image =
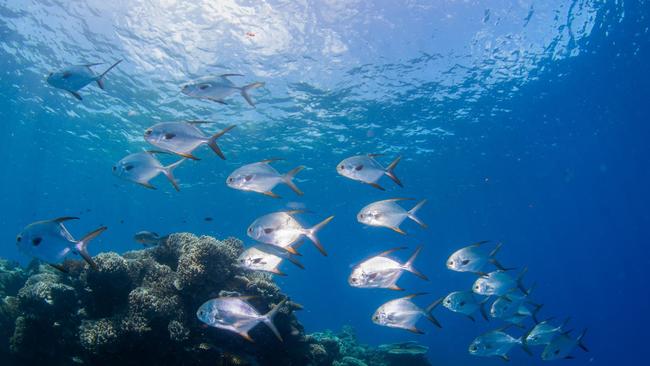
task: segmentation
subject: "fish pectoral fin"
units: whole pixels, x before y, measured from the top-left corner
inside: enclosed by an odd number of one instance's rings
[[[421,335],[425,333],[416,327],[414,325],[413,327],[407,328],[406,329],[411,332],[417,334]]]
[[[79,93],[73,91],[69,91],[69,93],[71,93],[74,97],[80,101],[84,100],[83,99]]]
[[[136,183],[141,185],[149,189],[156,190],[156,186],[155,188],[153,185],[148,182],[136,182]]]
[[[403,230],[398,227],[387,227],[394,231],[398,233],[404,235],[408,235]]]
[[[280,198],[282,197],[278,195],[271,191],[265,191],[267,192],[262,192],[262,194],[263,194],[270,197],[275,198]]]
[[[380,190],[385,191],[385,189],[383,187],[376,183],[366,183],[369,185]]]

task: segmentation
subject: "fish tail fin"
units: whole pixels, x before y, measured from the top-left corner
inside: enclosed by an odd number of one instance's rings
[[[87,249],[89,243],[107,229],[107,227],[103,226],[87,234],[80,240],[76,244],[76,250],[89,265],[95,270],[97,270],[97,266],[88,252]]]
[[[290,256],[286,259],[298,267],[302,269],[305,269],[304,265],[303,265],[295,258],[292,257],[294,256]]]
[[[422,250],[422,246],[418,246],[414,252],[411,256],[403,266],[404,270],[408,271],[421,278],[424,280],[428,280],[427,276],[426,276],[416,269],[414,268],[413,264],[415,260],[421,251]]]
[[[319,231],[332,220],[335,216],[330,216],[324,220],[307,230],[305,234],[314,244],[323,255],[328,256],[322,245],[320,241],[316,235],[318,231]]]
[[[297,187],[293,181],[293,179],[297,173],[304,169],[304,166],[299,166],[286,173],[282,178],[283,180],[297,195],[302,196],[304,193]]]
[[[517,286],[523,293],[527,295],[528,294],[528,290],[525,287],[523,283],[523,279],[526,274],[528,270],[528,269],[526,266],[518,276],[516,282],[517,280]]]
[[[186,158],[182,158],[182,159],[163,168],[163,172],[165,176],[166,176],[173,186],[177,191],[180,191],[180,188],[173,174],[173,170],[179,166],[180,164],[186,160]]]
[[[411,210],[407,211],[407,216],[421,226],[422,227],[426,229],[427,225],[419,219],[416,215],[417,211],[428,201],[425,199],[423,199],[412,208]]]
[[[254,89],[259,88],[264,86],[266,84],[263,82],[255,82],[241,87],[241,94],[242,96],[247,102],[250,106],[255,107],[255,105],[252,99],[248,93],[248,91]]]
[[[222,159],[224,160],[226,159],[223,153],[219,147],[216,142],[216,140],[235,127],[237,126],[233,125],[230,125],[232,126],[227,127],[221,131],[213,135],[208,139],[207,143],[210,148]]]
[[[394,161],[390,163],[388,167],[386,169],[385,174],[391,179],[398,185],[403,188],[403,185],[397,176],[395,175],[394,170],[397,165],[400,161],[402,156],[398,156]]]
[[[104,89],[104,85],[103,80],[104,76],[112,69],[116,66],[124,60],[122,60],[120,59],[112,65],[106,70],[101,74],[98,76],[96,81],[98,85],[102,90]]]
[[[526,339],[530,333],[534,328],[535,327],[533,327],[521,337],[518,341],[519,344],[524,352],[526,352],[529,356],[533,356],[533,354],[528,345]]]
[[[430,304],[425,310],[425,314],[428,320],[432,322],[435,325],[440,328],[442,328],[442,326],[437,319],[433,316],[431,312],[443,301],[444,297],[441,297]]]
[[[535,324],[539,324],[540,320],[539,322],[538,316],[537,316],[541,309],[543,308],[544,304],[535,304],[534,307],[533,311],[531,312],[531,316]]]
[[[586,327],[578,337],[577,340],[578,347],[579,346],[583,351],[588,352],[590,351],[588,349],[583,342],[583,340],[587,332],[587,328]]]
[[[482,316],[485,320],[489,322],[489,318],[487,308],[486,310],[486,305],[489,299],[489,297],[481,301],[479,305],[480,305],[479,309]]]
[[[262,321],[269,327],[280,341],[284,341],[283,340],[281,336],[280,333],[273,323],[273,319],[274,317],[278,312],[281,307],[286,303],[286,298],[272,308],[269,312],[265,314]]]

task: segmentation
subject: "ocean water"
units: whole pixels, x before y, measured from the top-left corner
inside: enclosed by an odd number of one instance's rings
[[[369,318],[379,305],[402,294],[388,290],[355,289],[346,284],[352,265],[368,256],[396,246],[410,247],[398,256],[404,260],[417,245],[424,245],[415,266],[429,277],[428,283],[406,273],[399,283],[408,292],[429,292],[416,302],[422,306],[452,291],[469,289],[476,276],[447,270],[444,262],[453,251],[481,239],[504,243],[498,259],[508,267],[530,268],[524,282],[537,284],[535,300],[544,304],[539,318],[571,316],[574,334],[587,327],[588,354],[575,349],[570,365],[643,365],[649,309],[650,151],[649,4],[645,1],[274,1],[142,0],[122,1],[0,0],[0,115],[2,170],[0,184],[0,257],[29,262],[15,247],[15,236],[28,222],[61,216],[81,217],[67,227],[77,236],[104,224],[110,229],[90,245],[91,254],[141,248],[131,237],[140,229],[166,233],[185,231],[219,237],[236,236],[251,244],[244,231],[256,217],[278,210],[303,207],[311,211],[300,218],[311,225],[332,214],[336,218],[318,235],[330,256],[322,257],[308,242],[301,250],[306,271],[284,264],[288,276],[276,279],[283,291],[306,308],[297,316],[308,332],[353,326],[361,342],[375,344],[415,340],[430,347],[429,357],[435,365],[502,365],[502,360],[470,357],[466,348],[477,335],[500,325],[499,321],[474,323],[441,307],[434,312],[444,327],[440,330],[421,320],[425,336],[377,326]],[[159,189],[149,190],[113,176],[111,166],[125,155],[151,147],[142,140],[143,130],[159,121],[201,119],[217,122],[205,128],[212,133],[232,123],[238,126],[218,142],[228,159],[223,162],[204,146],[196,152],[202,160],[185,162],[175,172],[182,189],[177,193],[162,175],[151,182]],[[241,165],[269,158],[283,158],[274,165],[281,173],[305,164],[295,183],[306,193],[300,198],[283,185],[277,188],[279,200],[226,187],[226,176]],[[429,199],[418,215],[429,227],[424,230],[408,219],[403,225],[406,237],[385,229],[363,227],[354,215],[369,202],[394,197]],[[255,109],[235,94],[224,105],[180,95],[180,88],[191,80],[225,73],[241,73],[235,83],[266,82],[266,87],[252,91]],[[383,192],[336,175],[336,166],[344,157],[382,152],[381,163],[403,156],[396,170],[404,189],[382,177]],[[120,58],[125,60],[107,75],[105,92],[93,84],[81,90],[82,102],[44,82],[48,73],[70,64],[104,62],[99,71]],[[538,348],[533,358],[513,348],[511,365],[541,365]]]

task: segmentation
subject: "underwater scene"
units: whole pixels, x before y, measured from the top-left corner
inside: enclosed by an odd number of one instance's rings
[[[477,365],[646,365],[649,321],[650,155],[650,5],[647,1],[541,0],[250,1],[242,0],[0,0],[0,117],[2,169],[0,184],[0,365],[157,365],[422,366]]]

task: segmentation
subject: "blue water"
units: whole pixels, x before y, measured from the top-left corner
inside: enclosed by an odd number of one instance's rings
[[[572,317],[574,333],[589,327],[585,341],[591,352],[575,351],[571,365],[644,365],[649,299],[650,176],[649,159],[650,34],[646,1],[480,1],[362,2],[332,1],[297,4],[293,2],[135,1],[10,1],[0,1],[0,103],[2,174],[0,185],[1,256],[27,263],[14,246],[14,237],[28,222],[60,216],[80,216],[67,227],[78,237],[102,224],[110,229],[91,245],[91,253],[139,249],[131,236],[140,229],[164,233],[181,231],[245,239],[245,228],[258,216],[289,207],[305,207],[314,212],[300,218],[311,225],[330,215],[337,216],[319,235],[330,255],[324,258],[308,244],[303,248],[305,271],[284,264],[288,277],[276,279],[283,291],[305,307],[298,317],[310,332],[352,324],[361,341],[372,344],[416,340],[430,346],[429,359],[445,364],[502,365],[502,360],[472,358],[466,348],[473,338],[501,323],[472,322],[441,307],[434,312],[444,329],[422,322],[423,336],[374,325],[369,318],[378,305],[401,294],[386,290],[351,289],[346,282],[352,263],[397,245],[411,248],[398,255],[405,259],[419,243],[425,247],[415,266],[431,278],[428,283],[406,273],[398,283],[409,292],[430,292],[416,301],[423,306],[448,292],[469,288],[475,276],[447,271],[444,260],[456,249],[481,239],[505,243],[499,258],[506,266],[529,267],[526,283],[537,282],[536,299],[545,304],[540,317]],[[142,130],[158,121],[204,119],[218,122],[210,132],[235,123],[238,127],[219,142],[228,159],[222,162],[207,147],[196,151],[202,161],[184,163],[176,172],[182,191],[176,193],[162,175],[151,182],[159,189],[148,190],[112,176],[111,165],[127,154],[149,148],[142,138]],[[240,165],[273,157],[285,158],[274,166],[283,173],[300,164],[309,167],[295,181],[306,194],[299,198],[285,186],[278,187],[279,200],[227,188],[225,177]],[[408,237],[381,228],[365,228],[354,220],[359,209],[370,202],[391,197],[428,198],[419,216],[430,226],[425,231],[410,221],[403,223]],[[244,74],[237,82],[265,81],[266,87],[252,92],[258,108],[252,109],[236,94],[228,105],[192,100],[179,93],[182,84],[204,76],[233,72]],[[404,156],[396,171],[405,186],[402,190],[384,177],[385,193],[336,175],[335,167],[344,157],[365,153],[383,153],[386,165],[396,155]],[[82,89],[83,103],[44,83],[48,72],[79,62],[110,62],[125,60],[106,77],[106,92],[92,85]],[[538,356],[531,358],[515,348],[512,365],[542,365]]]

